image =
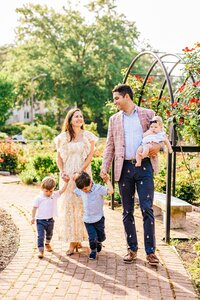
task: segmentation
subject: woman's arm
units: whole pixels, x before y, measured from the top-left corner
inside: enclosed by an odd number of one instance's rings
[[[64,167],[62,157],[61,159],[60,153],[61,152],[57,151],[56,162],[60,172],[62,173],[64,171]]]
[[[86,170],[86,169],[89,165],[92,159],[94,153],[94,149],[95,143],[96,142],[92,141],[89,143],[91,144],[91,148],[90,152],[87,157],[83,163],[83,164],[80,171],[81,171],[81,172]]]

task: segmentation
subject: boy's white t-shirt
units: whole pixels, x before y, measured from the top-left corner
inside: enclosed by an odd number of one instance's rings
[[[37,219],[49,219],[57,216],[57,200],[58,200],[60,196],[60,192],[58,191],[54,191],[50,197],[45,196],[42,192],[36,199],[34,199],[33,207],[37,207],[36,218]]]

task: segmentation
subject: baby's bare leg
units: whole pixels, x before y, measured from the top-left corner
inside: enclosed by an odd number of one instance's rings
[[[148,143],[150,144],[146,144],[143,146],[143,150],[141,155],[142,159],[148,156],[149,154],[149,152],[152,146],[152,144]]]
[[[151,144],[145,144],[144,146],[140,146],[137,151],[136,156],[136,161],[137,161],[135,165],[136,167],[140,167],[141,166],[141,162],[143,158],[147,157],[149,155],[149,151],[151,148]]]
[[[141,165],[142,157],[143,147],[141,146],[139,146],[136,153],[136,164],[135,165],[136,167],[140,167]]]

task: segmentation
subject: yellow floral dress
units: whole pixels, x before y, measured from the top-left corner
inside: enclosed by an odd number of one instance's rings
[[[72,179],[74,172],[79,172],[84,161],[87,157],[90,152],[91,148],[91,141],[97,142],[98,138],[92,133],[88,131],[84,130],[81,138],[77,142],[73,141],[69,141],[69,135],[64,131],[55,138],[56,147],[63,161],[64,169],[67,175],[71,178],[68,184],[67,190],[63,193],[58,201],[58,222],[59,236],[61,240],[68,242],[79,242],[87,240],[87,236],[85,228],[83,221],[83,209],[82,200],[74,194],[75,184]],[[85,171],[92,176],[91,169],[91,165],[89,165]],[[60,176],[60,186],[64,185],[63,184],[63,180]]]

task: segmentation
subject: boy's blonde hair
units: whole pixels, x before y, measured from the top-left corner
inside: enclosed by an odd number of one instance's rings
[[[161,127],[162,129],[163,127],[163,121],[161,117],[159,116],[154,116],[151,121],[156,121]]]
[[[56,187],[56,182],[55,178],[48,176],[44,178],[43,179],[41,184],[41,188],[44,189],[51,190]]]

